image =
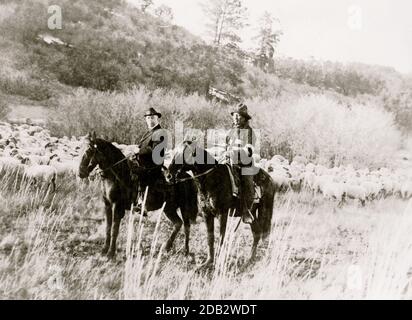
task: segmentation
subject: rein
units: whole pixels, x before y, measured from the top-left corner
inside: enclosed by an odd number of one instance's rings
[[[100,170],[100,174],[102,174],[107,171],[109,170],[113,175],[119,182],[123,187],[129,190],[133,190],[133,189],[126,185],[124,182],[113,169],[115,167],[121,163],[128,160],[129,158],[130,157],[126,157],[118,161],[112,165],[104,169],[99,168]],[[147,167],[142,168],[145,170],[151,170],[159,167],[157,166],[152,166],[154,167],[145,168]],[[96,147],[95,151],[101,154],[103,153],[98,149]]]
[[[112,165],[104,169],[99,168],[100,170],[100,174],[102,174],[106,171],[109,170],[113,175],[125,189],[129,190],[133,190],[133,189],[126,185],[124,182],[113,169],[114,167],[127,160],[128,160],[128,157],[126,157],[124,158]],[[95,148],[95,152],[97,152],[101,154],[103,154],[99,149]]]
[[[168,183],[168,185],[176,185],[183,182],[191,180],[195,180],[197,178],[207,175],[216,169],[216,165],[214,165],[214,167],[200,174],[191,176],[186,178],[179,179],[176,181]],[[185,146],[183,150],[186,150],[188,143],[189,145],[193,142],[189,141]]]
[[[130,158],[126,157],[125,158],[108,167],[109,168],[101,169],[102,172],[108,171],[106,170],[110,170],[121,163],[129,159]],[[96,150],[100,152],[98,153],[102,153],[98,150]]]
[[[196,178],[201,177],[207,175],[216,169],[216,166],[200,174],[192,176],[185,178],[183,178],[171,183],[167,183],[170,185],[174,185],[187,181],[191,180],[195,180]]]

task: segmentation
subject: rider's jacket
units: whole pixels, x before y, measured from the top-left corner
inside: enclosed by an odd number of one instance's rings
[[[166,130],[162,129],[160,124],[145,133],[141,140],[139,145],[140,149],[137,159],[139,163],[139,166],[146,168],[161,168],[164,162],[165,155],[165,151],[167,144],[167,134]]]
[[[242,127],[233,127],[228,133],[226,137],[226,149],[232,163],[241,166],[251,166],[253,163],[252,156],[256,142],[256,137],[254,132],[252,128],[247,124]]]

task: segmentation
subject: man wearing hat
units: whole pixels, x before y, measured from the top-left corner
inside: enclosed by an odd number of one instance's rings
[[[254,189],[253,174],[244,174],[244,170],[241,168],[249,168],[253,166],[253,161],[252,156],[256,139],[255,134],[249,124],[251,117],[248,113],[247,105],[239,103],[234,111],[231,112],[233,123],[232,128],[226,137],[226,149],[232,163],[237,171],[239,172],[240,184],[239,196],[240,200],[240,210],[243,222],[249,224],[253,222],[254,218],[251,212],[254,199]]]
[[[167,143],[167,132],[160,127],[159,118],[161,118],[161,113],[157,112],[154,108],[149,108],[144,115],[148,130],[139,141],[134,160],[137,164],[137,165],[134,171],[138,177],[138,187],[139,191],[138,194],[142,195],[145,191],[146,187],[152,188],[156,188],[156,183],[160,181],[162,177],[162,167],[164,163],[165,154],[165,150]],[[137,202],[137,193],[134,197]]]

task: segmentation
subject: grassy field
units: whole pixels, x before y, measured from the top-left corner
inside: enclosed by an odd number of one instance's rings
[[[183,231],[176,240],[175,249],[168,253],[162,252],[161,245],[171,232],[171,225],[160,211],[153,212],[147,217],[127,214],[123,220],[119,240],[119,253],[116,261],[110,263],[99,255],[103,243],[104,223],[98,178],[87,184],[74,178],[60,177],[56,194],[49,194],[45,185],[36,187],[16,173],[2,171],[0,177],[0,298],[5,299],[345,299],[359,298],[412,299],[409,270],[412,265],[412,238],[409,233],[412,227],[411,202],[390,198],[378,200],[362,208],[356,201],[338,209],[336,204],[304,192],[298,194],[291,192],[276,197],[271,238],[259,246],[257,263],[247,264],[252,237],[248,227],[242,224],[235,233],[236,219],[229,221],[227,241],[211,272],[197,272],[195,267],[206,259],[206,235],[201,216],[192,228],[191,245],[196,261],[183,256]]]

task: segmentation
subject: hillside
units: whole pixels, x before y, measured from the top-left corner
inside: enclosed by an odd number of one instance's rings
[[[59,107],[64,96],[71,95],[78,88],[84,88],[93,92],[124,92],[137,87],[150,91],[162,89],[181,95],[194,95],[206,96],[210,86],[224,90],[243,99],[257,101],[275,100],[292,102],[308,94],[323,94],[344,105],[363,104],[372,104],[393,114],[397,125],[405,132],[412,130],[412,80],[390,68],[353,63],[344,65],[339,63],[275,58],[274,69],[264,72],[251,62],[244,59],[244,53],[230,46],[217,49],[209,45],[183,28],[169,24],[120,0],[91,1],[81,0],[74,1],[58,0],[52,3],[61,6],[64,13],[62,30],[48,30],[46,22],[48,17],[47,8],[49,0],[33,0],[24,2],[9,0],[0,4],[0,89],[1,105],[42,105]]]
[[[0,299],[134,299],[201,300],[318,299],[412,299],[412,241],[412,78],[386,67],[361,64],[274,57],[273,65],[262,70],[252,56],[231,45],[216,49],[184,29],[145,13],[121,0],[2,0],[0,9]],[[127,166],[117,160],[121,152],[126,156],[132,155],[147,128],[143,114],[151,106],[161,113],[161,125],[173,135],[165,153],[165,172],[168,179],[175,170],[167,167],[179,150],[179,143],[189,131],[201,143],[205,137],[207,150],[219,159],[222,155],[226,132],[210,133],[209,129],[228,129],[233,122],[229,111],[234,103],[211,97],[210,86],[222,97],[243,99],[252,117],[250,124],[258,138],[253,156],[255,165],[268,173],[265,184],[272,182],[275,190],[273,212],[266,211],[267,189],[257,187],[253,208],[256,220],[252,225],[243,224],[233,208],[225,225],[225,210],[218,210],[212,194],[232,194],[233,189],[223,188],[224,174],[205,179],[215,168],[202,172],[202,165],[188,161],[180,166],[176,160],[177,174],[169,184],[156,182],[146,192],[163,187],[167,196],[163,208],[144,215],[127,210],[121,220],[117,241],[117,257],[108,261],[101,251],[116,232],[117,219],[134,185],[128,185]],[[190,168],[200,174],[193,177],[198,192],[199,210],[188,229],[183,203],[190,197],[179,176]],[[225,237],[216,240],[214,265],[206,266],[209,229],[203,224],[210,213],[216,217],[215,230],[226,228]],[[48,31],[46,24],[48,4],[63,6],[63,30]],[[259,242],[256,259],[250,259],[251,250],[258,237],[254,231],[263,227],[271,233]],[[105,143],[87,140],[87,133],[93,131],[119,149],[119,154]],[[176,197],[179,203],[175,218],[171,219],[166,204]],[[198,159],[195,149],[183,149]],[[167,244],[172,237],[176,237],[171,251]],[[115,194],[121,200],[109,205]],[[203,192],[210,185],[216,192]]]
[[[33,97],[37,100],[46,99],[53,95],[51,88],[56,81],[61,84],[76,87],[80,86],[100,90],[123,90],[133,85],[144,85],[149,88],[168,88],[187,92],[205,91],[210,82],[230,83],[235,87],[240,81],[235,73],[243,66],[235,59],[226,64],[223,54],[208,46],[187,31],[177,26],[167,25],[161,20],[140,11],[121,1],[66,1],[61,0],[52,2],[64,8],[63,30],[48,30],[45,21],[47,21],[47,1],[31,1],[17,5],[12,1],[2,5],[3,16],[1,20],[2,46],[6,51],[2,55],[9,66],[14,66],[17,72],[29,73],[31,86],[37,85],[32,91],[46,91]],[[3,80],[2,88],[18,94],[22,93],[11,85],[21,75],[16,75],[9,85]],[[58,39],[53,43],[44,41],[44,35]],[[9,55],[17,51],[18,56]],[[45,85],[35,80],[46,82]]]

